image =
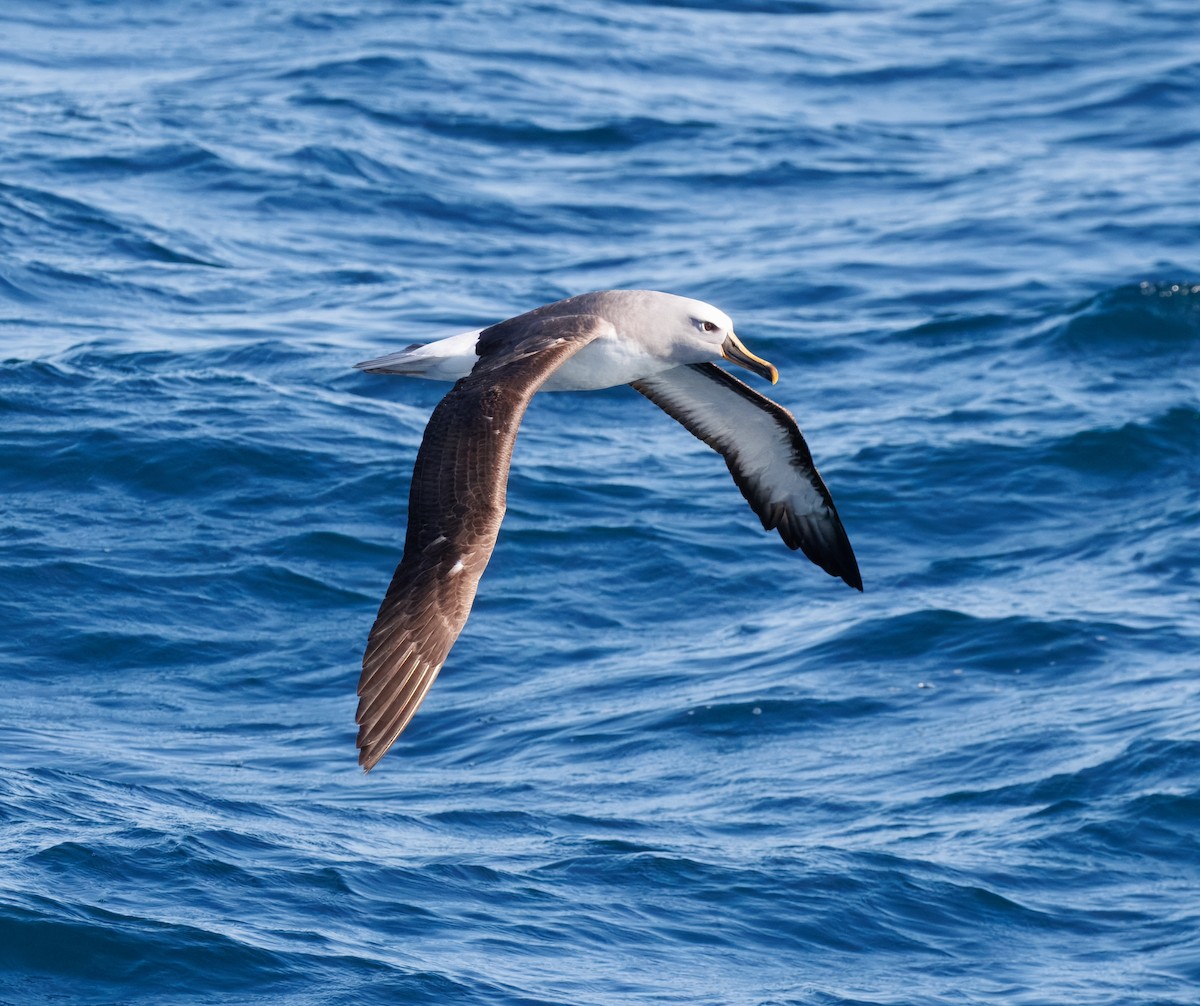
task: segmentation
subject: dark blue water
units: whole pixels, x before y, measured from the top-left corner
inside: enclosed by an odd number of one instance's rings
[[[14,1004],[980,1004],[1200,1003],[1200,50],[1192,2],[664,2],[101,2],[14,0],[0,14],[0,1003]],[[771,393],[798,416],[854,542],[867,593],[852,592],[762,532],[716,456],[629,389],[536,399],[517,447],[505,527],[467,630],[410,729],[369,778],[355,764],[354,692],[365,637],[402,546],[410,464],[441,386],[356,373],[354,361],[502,318],[570,293],[651,286],[715,302],[783,376]]]

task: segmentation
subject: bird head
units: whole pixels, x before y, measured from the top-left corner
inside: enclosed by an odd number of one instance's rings
[[[732,320],[725,313],[710,305],[699,301],[688,301],[687,320],[698,338],[719,357],[753,372],[775,384],[778,380],[778,372],[775,366],[752,353],[734,332]]]

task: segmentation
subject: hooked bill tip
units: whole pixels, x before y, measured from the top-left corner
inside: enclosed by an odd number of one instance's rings
[[[721,348],[723,358],[747,369],[770,381],[772,385],[776,384],[779,376],[777,368],[772,364],[752,353],[732,331],[726,338]]]

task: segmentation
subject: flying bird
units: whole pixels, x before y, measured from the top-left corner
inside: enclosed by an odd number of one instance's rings
[[[552,303],[487,328],[420,345],[355,365],[368,372],[456,381],[432,413],[419,448],[412,477],[404,551],[368,637],[358,689],[359,763],[368,772],[399,737],[423,700],[467,620],[480,579],[492,553],[504,513],[511,456],[521,419],[533,394],[540,390],[593,390],[628,384],[723,456],[735,482],[767,530],[776,529],[788,547],[798,549],[823,570],[862,591],[857,562],[833,502],[791,413],[714,364],[723,358],[775,384],[778,370],[745,347],[725,312],[703,302],[658,291],[598,291]]]

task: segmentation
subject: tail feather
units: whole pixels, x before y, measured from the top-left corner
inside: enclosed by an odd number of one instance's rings
[[[394,374],[426,378],[435,380],[456,381],[470,373],[477,360],[476,347],[479,331],[471,331],[426,344],[413,344],[399,351],[355,364],[356,368],[371,373]]]

